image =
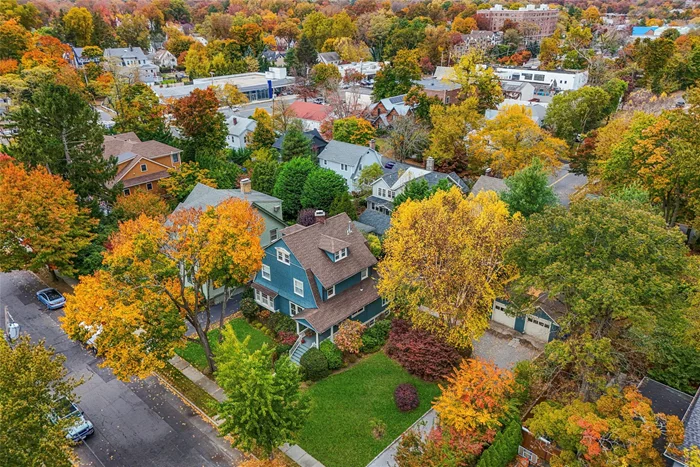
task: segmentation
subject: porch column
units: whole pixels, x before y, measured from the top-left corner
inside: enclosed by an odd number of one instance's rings
[[[330,338],[332,342],[333,341],[334,333],[334,326],[331,326]]]
[[[296,328],[296,330],[297,336],[300,332],[299,325],[299,322],[295,320]]]
[[[316,336],[316,347],[319,348],[319,337],[318,332],[315,332]]]

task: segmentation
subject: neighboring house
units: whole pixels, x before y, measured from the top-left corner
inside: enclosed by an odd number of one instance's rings
[[[252,190],[250,179],[242,179],[240,189],[217,189],[198,183],[184,201],[178,205],[175,211],[191,208],[205,210],[210,207],[216,207],[224,201],[231,198],[243,199],[249,203],[263,219],[265,227],[260,239],[261,246],[264,248],[281,237],[282,230],[288,226],[283,220],[281,200],[267,194]],[[207,297],[215,303],[223,302],[223,287],[216,289],[212,287],[206,292]],[[242,289],[230,290],[230,296],[240,293]]]
[[[73,54],[67,54],[63,56],[77,68],[81,68],[89,63],[100,63],[102,58],[102,57],[89,58],[82,55],[84,48],[80,48],[72,47]]]
[[[642,396],[650,400],[652,410],[656,413],[663,413],[667,415],[674,415],[682,419],[685,429],[685,440],[682,448],[689,448],[693,446],[700,447],[700,409],[698,405],[699,391],[693,397],[645,376],[637,387]],[[555,444],[542,437],[537,438],[524,425],[522,429],[523,439],[518,449],[519,456],[527,460],[529,465],[542,466],[547,466],[554,455],[558,455],[562,452]],[[667,441],[663,433],[661,437],[654,442],[653,447],[659,452],[667,467],[689,467],[685,460],[676,458],[666,450]],[[522,420],[525,421],[532,417],[532,411],[529,411]]]
[[[93,106],[93,108],[98,114],[100,118],[99,122],[104,128],[108,130],[114,127],[116,123],[114,120],[114,116],[116,116],[115,112],[101,105],[97,106]]]
[[[288,108],[289,115],[290,115],[301,120],[304,131],[319,130],[322,122],[330,118],[333,113],[333,109],[331,106],[300,101],[294,101]]]
[[[247,136],[255,130],[257,123],[255,120],[248,118],[236,116],[235,115],[228,118],[226,122],[228,129],[227,142],[227,146],[232,149],[242,149],[246,147],[247,143]]]
[[[481,175],[477,180],[471,189],[471,193],[475,195],[483,191],[494,191],[497,193],[501,193],[507,190],[507,187],[503,179],[502,179],[488,175]]]
[[[142,142],[134,132],[115,135],[108,135],[104,137],[103,154],[105,158],[115,157],[117,160],[118,172],[115,178],[111,183],[111,187],[120,181],[123,185],[123,193],[129,195],[134,189],[158,190],[158,181],[169,176],[168,169],[181,166],[181,150],[163,143],[154,140]]]
[[[423,92],[430,97],[437,97],[446,105],[459,103],[460,99],[459,96],[461,88],[460,84],[449,79],[443,79],[429,78],[427,79],[415,80],[414,83],[422,88]]]
[[[548,104],[536,102],[518,101],[510,99],[506,99],[499,104],[497,109],[487,109],[485,113],[486,120],[492,120],[502,111],[504,107],[514,105],[519,105],[530,109],[531,113],[531,117],[534,122],[541,126],[545,117]]]
[[[574,70],[541,70],[524,67],[515,67],[497,66],[494,71],[501,81],[513,81],[528,82],[535,86],[535,96],[544,89],[551,87],[556,91],[577,90],[585,86],[588,81],[588,71]]]
[[[329,65],[327,64],[340,65],[341,60],[337,52],[326,52],[318,54],[318,59],[319,63]]]
[[[164,49],[160,49],[155,52],[148,57],[153,63],[161,68],[174,69],[177,65],[177,58],[170,52]]]
[[[377,128],[389,128],[395,118],[408,115],[412,113],[412,106],[405,103],[404,101],[406,94],[382,99],[378,102],[370,105],[367,111],[367,119]]]
[[[140,47],[127,47],[125,48],[108,48],[104,50],[105,66],[109,69],[110,66],[114,65],[118,74],[122,77],[126,78],[133,82],[139,81],[149,84],[158,83],[162,81],[159,67],[152,62],[144,53]]]
[[[485,31],[475,30],[467,34],[461,34],[462,41],[453,48],[454,52],[455,58],[459,58],[472,50],[487,51],[502,42],[503,32],[499,31]]]
[[[331,140],[319,155],[318,160],[319,166],[323,168],[329,169],[342,176],[346,181],[349,191],[355,191],[359,188],[357,184],[362,169],[373,164],[382,164],[381,155],[376,151],[374,140],[370,141],[369,146],[363,146],[342,142],[335,140]]]
[[[532,312],[525,315],[510,315],[506,311],[510,303],[504,299],[496,299],[493,304],[491,320],[542,342],[549,342],[556,338],[561,328],[560,322],[567,310],[566,306],[563,302],[556,298],[549,298],[546,293],[541,293],[536,299],[532,306]]]
[[[304,134],[307,138],[311,140],[311,147],[314,154],[318,156],[326,147],[328,143],[322,136],[318,130],[314,129],[314,130],[304,132]],[[272,147],[276,149],[281,153],[283,144],[286,134],[285,132],[277,138]]]
[[[267,247],[262,269],[256,276],[252,284],[255,294],[255,301],[269,311],[284,313],[296,321],[298,338],[290,352],[291,359],[297,363],[308,349],[319,346],[322,341],[333,338],[343,320],[351,319],[372,326],[380,315],[384,314],[387,303],[379,297],[375,284],[377,278],[374,268],[377,261],[368,248],[365,238],[354,225],[345,212],[326,219],[324,211],[316,211],[316,223],[306,227],[296,224],[284,230],[282,237]]]
[[[501,80],[501,85],[504,98],[520,101],[529,101],[534,98],[535,87],[530,83],[521,81],[515,81]]]
[[[354,62],[337,65],[343,79],[348,73],[358,73],[369,79],[374,78],[383,64],[389,62],[380,62],[363,61],[359,62]]]
[[[670,29],[677,30],[680,35],[685,35],[695,30],[698,26],[690,24],[692,25],[680,26],[663,26],[659,27],[655,26],[649,27],[633,27],[631,36],[628,37],[628,42],[632,42],[638,39],[647,39],[654,40],[662,36],[664,32]]]
[[[425,169],[386,159],[383,159],[385,174],[372,184],[372,195],[367,198],[367,208],[359,217],[359,222],[372,227],[377,235],[383,235],[389,226],[391,214],[394,208],[393,201],[396,196],[403,192],[407,184],[414,180],[425,180],[430,188],[437,185],[441,180],[445,180],[458,187],[464,192],[468,192],[468,187],[455,172],[448,174],[433,171],[434,163],[431,157],[427,159]]]

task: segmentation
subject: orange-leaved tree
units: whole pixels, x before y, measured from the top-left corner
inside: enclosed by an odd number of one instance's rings
[[[465,197],[456,186],[447,191],[440,190],[426,200],[409,200],[401,204],[392,215],[392,222],[384,243],[385,256],[378,266],[380,277],[377,287],[381,296],[390,301],[393,310],[406,314],[413,324],[436,334],[455,347],[469,350],[473,338],[478,338],[487,328],[493,300],[504,293],[506,284],[515,278],[517,271],[504,261],[505,250],[521,235],[522,217],[518,214],[510,216],[506,205],[495,192],[485,192]]]
[[[183,319],[193,327],[206,356],[210,372],[216,370],[207,335],[210,321],[210,310],[207,305],[208,295],[212,281],[224,276],[216,267],[225,268],[242,282],[260,267],[263,250],[259,247],[260,223],[257,213],[244,201],[230,203],[240,211],[232,216],[228,202],[220,209],[211,207],[205,212],[192,208],[179,210],[170,215],[166,224],[142,214],[138,218],[121,223],[118,232],[111,237],[111,249],[105,254],[103,266],[109,279],[100,282],[121,300],[121,313],[103,315],[97,308],[97,300],[90,300],[91,291],[87,288],[76,288],[75,295],[68,297],[63,328],[74,338],[80,338],[80,322],[97,329],[101,326],[106,337],[114,332],[123,335],[122,331],[107,331],[115,327],[129,325],[133,334],[140,338],[132,341],[119,342],[99,336],[96,345],[98,354],[105,356],[105,364],[122,370],[115,375],[127,380],[130,374],[145,375],[148,366],[159,366],[171,353],[185,333]],[[121,350],[110,351],[109,347],[131,344],[135,351],[131,353]],[[150,320],[149,310],[163,310],[156,320]],[[216,254],[224,257],[219,264],[211,259]],[[149,348],[140,348],[142,338],[148,343]],[[147,361],[142,361],[144,352],[153,357]],[[201,314],[205,315],[206,325],[202,324],[199,319]],[[237,250],[250,248],[250,252]],[[94,276],[101,280],[105,276]],[[130,358],[137,361],[126,362]]]
[[[113,212],[121,220],[128,220],[137,218],[142,214],[152,217],[166,216],[169,211],[168,206],[164,199],[154,192],[142,190],[136,190],[129,195],[121,195],[117,197]]]
[[[245,284],[262,266],[262,260],[264,252],[260,243],[260,238],[265,228],[264,221],[247,201],[231,198],[205,212],[200,221],[200,226],[205,233],[208,240],[205,247],[202,251],[201,267],[203,272],[208,275],[214,286],[224,288],[220,326],[223,327],[228,295],[230,290]]]
[[[34,271],[47,267],[54,274],[57,269],[70,274],[74,271],[73,262],[78,251],[90,244],[94,236],[91,232],[91,228],[97,221],[90,218],[88,210],[77,206],[77,197],[66,180],[59,176],[50,174],[43,166],[28,170],[8,157],[0,154],[0,239],[2,250],[0,257],[0,271],[8,271],[18,269],[28,269]]]

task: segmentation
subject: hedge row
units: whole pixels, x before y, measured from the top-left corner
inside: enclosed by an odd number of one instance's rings
[[[508,466],[518,453],[518,448],[522,441],[522,434],[520,421],[517,418],[508,423],[504,429],[496,435],[494,441],[482,454],[477,464],[477,467],[504,467]]]

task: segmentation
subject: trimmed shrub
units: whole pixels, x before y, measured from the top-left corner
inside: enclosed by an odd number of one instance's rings
[[[285,355],[288,355],[290,350],[292,346],[290,345],[283,344],[279,344],[275,347],[275,351],[276,359],[280,358]]]
[[[308,226],[312,225],[316,222],[315,213],[316,210],[312,208],[302,209],[299,213],[297,219],[297,223],[303,226]]]
[[[482,454],[477,464],[477,467],[504,467],[508,466],[518,453],[518,447],[522,442],[522,431],[520,421],[516,419],[512,419],[506,426],[503,431],[497,433],[493,442]]]
[[[382,320],[377,322],[374,326],[366,329],[362,335],[362,344],[361,351],[364,353],[369,353],[377,351],[386,343],[391,327],[391,322],[388,320]]]
[[[328,363],[329,370],[335,370],[341,368],[343,364],[343,360],[342,353],[333,342],[328,339],[323,341],[320,345],[320,349],[326,358]]]
[[[268,328],[277,333],[284,331],[289,332],[296,332],[296,324],[294,320],[288,316],[280,312],[275,313],[271,313],[266,323]]]
[[[402,412],[407,412],[413,410],[419,406],[419,397],[416,387],[409,383],[403,383],[396,387],[394,394],[394,398],[397,408]]]
[[[353,354],[359,354],[362,343],[362,333],[364,329],[364,325],[358,321],[346,320],[340,324],[338,331],[335,335],[334,339],[337,346],[341,351]]]
[[[330,373],[327,359],[321,350],[315,348],[311,348],[300,358],[300,363],[305,372],[306,378],[312,381],[317,381],[323,379]]]
[[[298,338],[297,333],[285,331],[281,331],[276,334],[276,340],[282,344],[291,346],[295,343]]]
[[[418,328],[413,328],[407,320],[396,319],[392,322],[387,345],[385,350],[388,356],[395,360],[400,364],[410,373],[427,381],[434,381],[443,379],[450,374],[463,358],[457,350],[428,332]]]
[[[259,305],[255,302],[253,298],[243,298],[240,303],[239,309],[244,317],[248,322],[254,321],[258,315],[260,309]]]

